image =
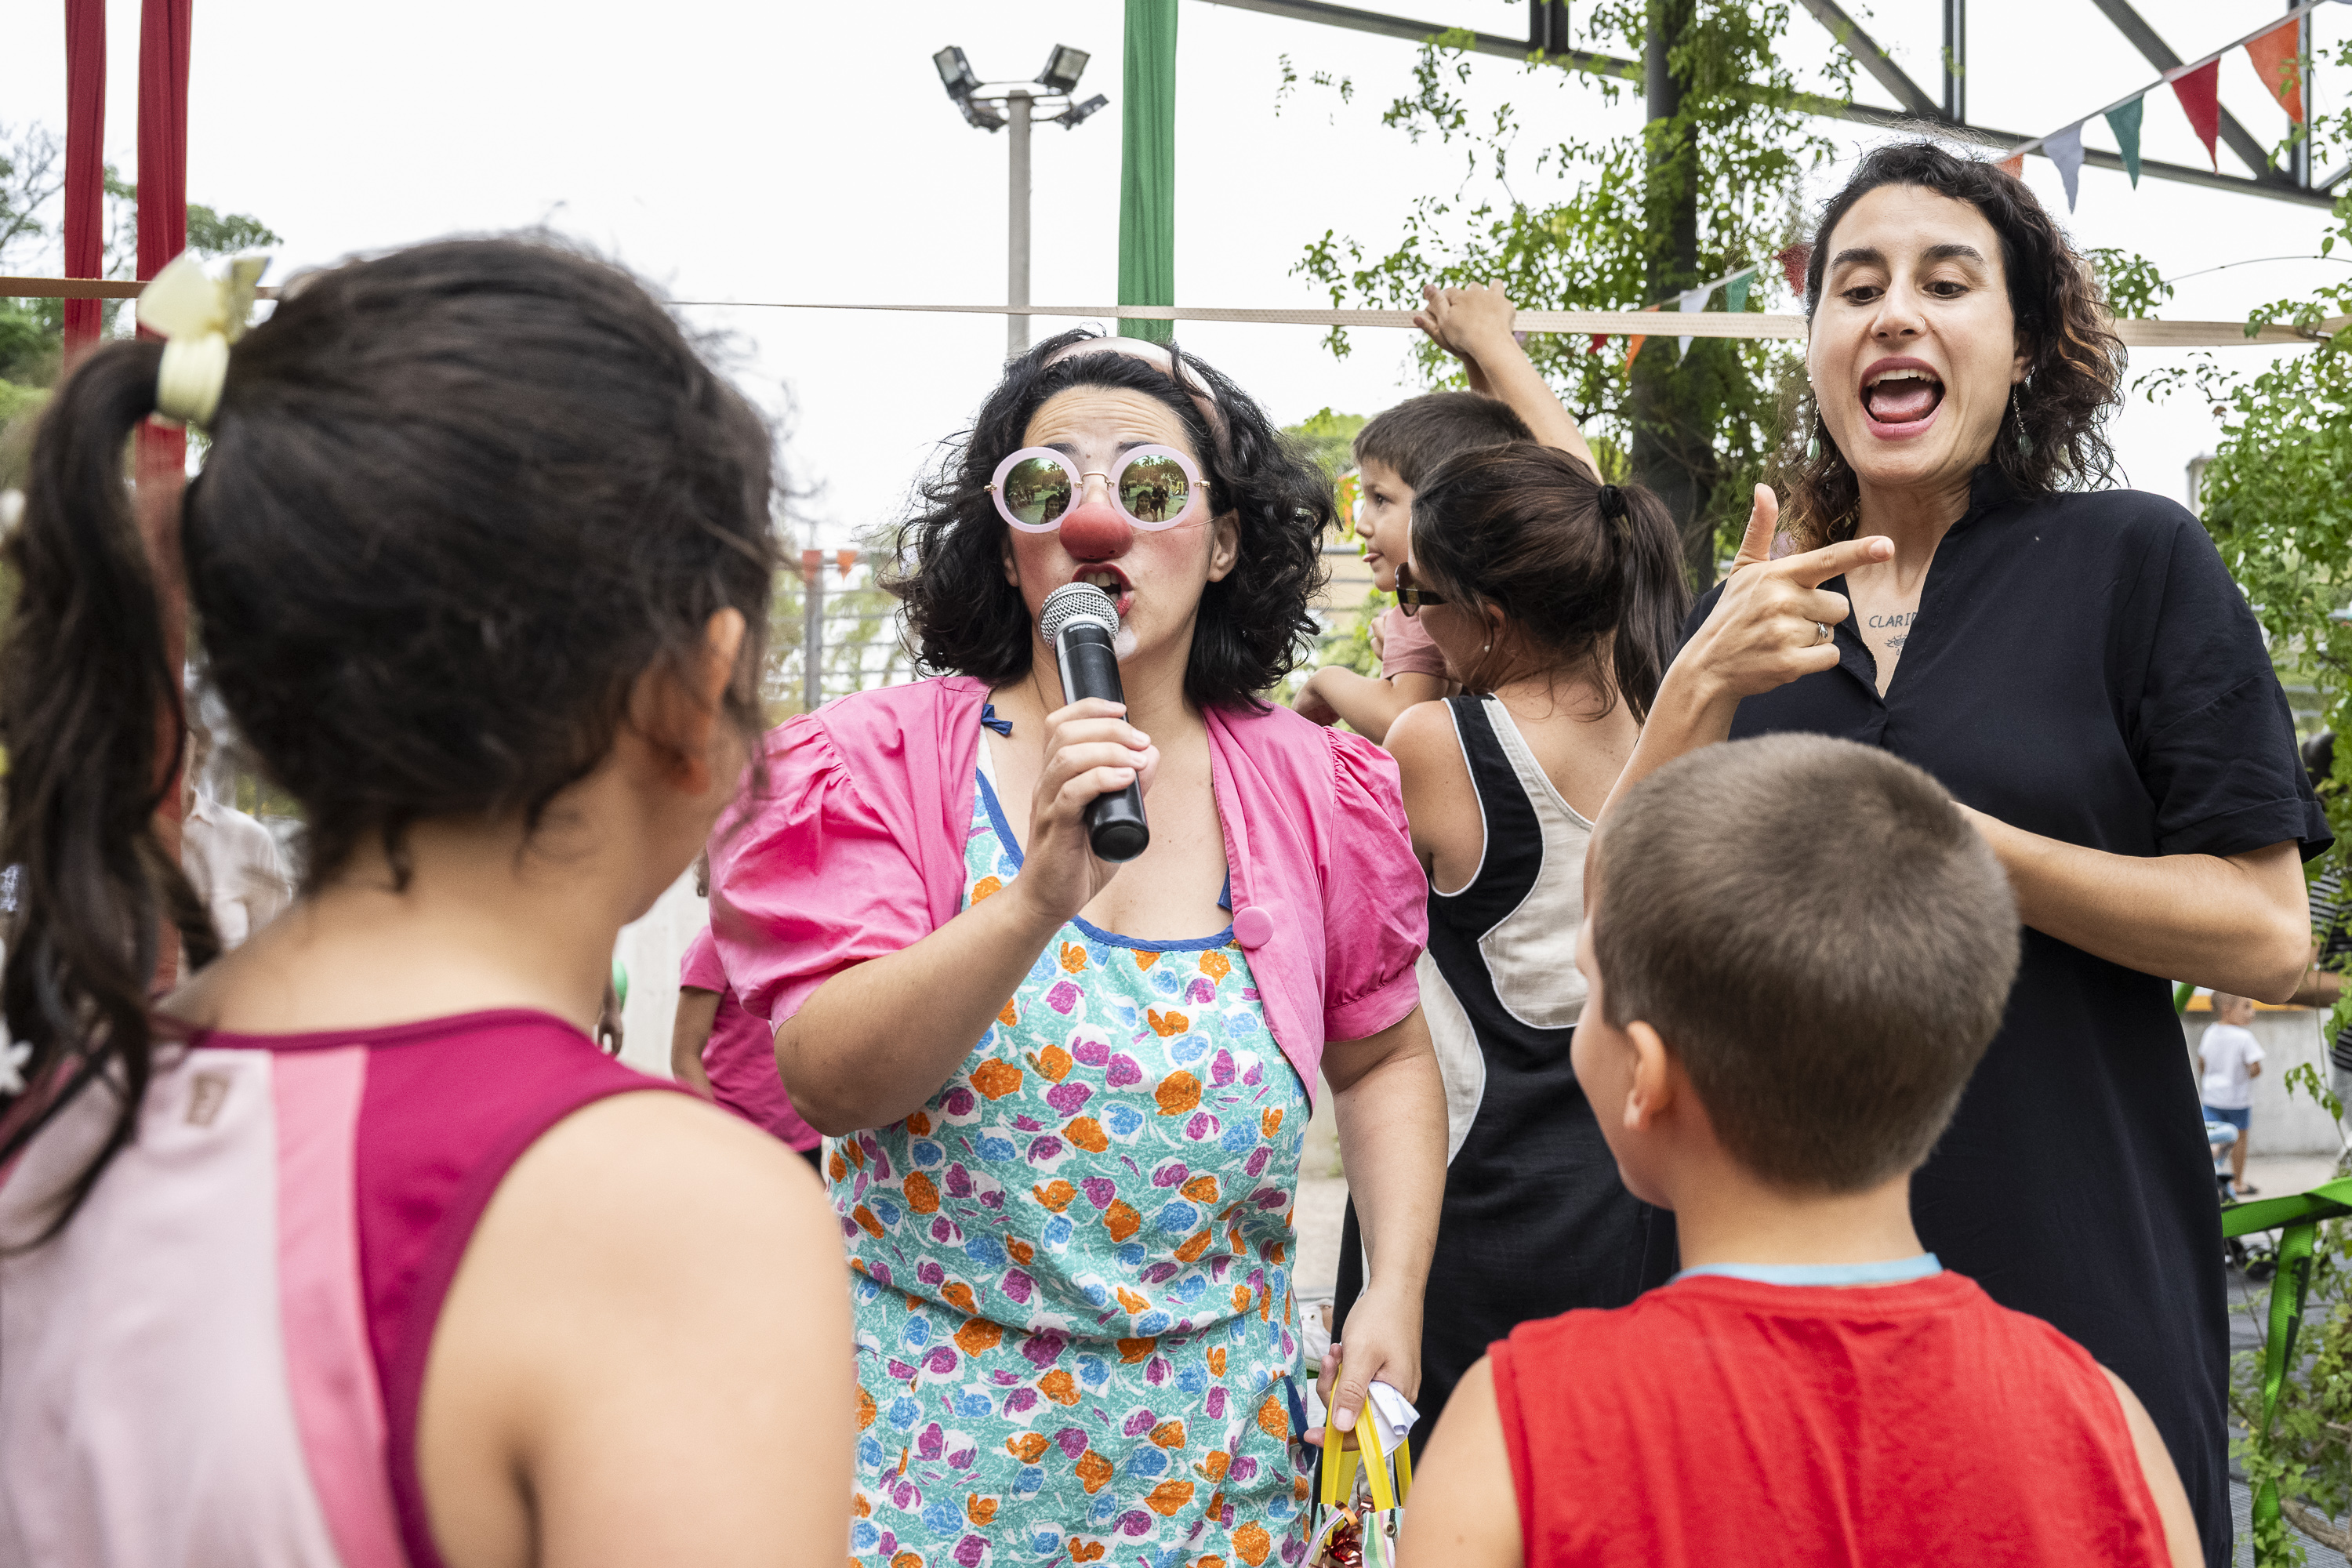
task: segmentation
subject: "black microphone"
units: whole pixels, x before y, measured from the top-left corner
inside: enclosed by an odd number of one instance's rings
[[[1055,650],[1066,703],[1094,697],[1123,704],[1123,694],[1114,644],[1119,624],[1115,604],[1099,587],[1074,582],[1051,592],[1041,608],[1039,624],[1042,636]],[[1084,812],[1092,850],[1100,859],[1122,863],[1142,854],[1150,841],[1139,777],[1119,792],[1097,795]]]

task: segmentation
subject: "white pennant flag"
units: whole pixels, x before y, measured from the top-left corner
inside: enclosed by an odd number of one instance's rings
[[[2085,157],[2082,139],[2083,122],[2078,121],[2069,127],[2047,135],[2042,141],[2042,151],[2059,171],[2066,192],[2070,213],[2075,209],[2080,171]]]
[[[1704,310],[1715,289],[1719,281],[1684,291],[1679,295],[1677,310],[1685,312]],[[1686,354],[1689,343],[1693,341],[1691,336],[1680,336],[1678,340],[1678,361]]]

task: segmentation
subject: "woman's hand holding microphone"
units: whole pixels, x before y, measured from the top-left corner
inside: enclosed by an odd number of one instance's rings
[[[1121,864],[1099,859],[1092,851],[1084,813],[1098,795],[1118,792],[1139,779],[1147,796],[1160,756],[1148,736],[1127,721],[1122,704],[1088,698],[1060,708],[1045,717],[1044,758],[1033,800],[1021,874],[1007,886],[1007,893],[1019,894],[1039,925],[1054,931],[1079,913],[1117,876]]]

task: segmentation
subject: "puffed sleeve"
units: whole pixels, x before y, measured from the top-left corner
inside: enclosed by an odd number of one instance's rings
[[[2137,768],[2155,805],[2158,846],[2161,853],[2229,856],[2284,841],[2297,841],[2306,860],[2324,851],[2333,839],[2301,763],[2291,714],[2255,617],[2201,525],[2178,507],[2159,581],[2137,596],[2153,610],[2137,716]]]
[[[681,960],[679,984],[681,987],[722,994],[729,989],[726,974],[718,955],[711,930],[707,924],[690,941]]]
[[[1325,1038],[1347,1042],[1377,1034],[1404,1018],[1419,1003],[1415,962],[1426,943],[1428,884],[1412,847],[1397,764],[1389,752],[1359,735],[1327,730],[1332,752],[1335,797],[1329,855],[1324,883],[1324,932],[1326,946]]]
[[[791,1016],[826,979],[856,963],[903,950],[930,933],[929,905],[919,868],[887,817],[861,791],[835,745],[814,718],[803,715],[770,734],[764,784],[711,837],[711,924],[725,973],[745,1010],[775,1025]]]

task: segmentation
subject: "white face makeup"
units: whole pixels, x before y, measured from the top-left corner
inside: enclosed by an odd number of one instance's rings
[[[1828,255],[1808,346],[1808,373],[1824,426],[1867,489],[1964,489],[1972,470],[1986,460],[2014,385],[2025,373],[2007,291],[2000,237],[1976,206],[1917,186],[1889,185],[1867,193],[1843,216],[1824,242]]]
[[[1122,660],[1150,651],[1189,648],[1192,625],[1204,584],[1222,578],[1233,566],[1237,534],[1232,519],[1213,519],[1204,500],[1179,525],[1157,531],[1135,529],[1111,500],[1104,479],[1128,452],[1147,445],[1172,448],[1200,465],[1184,421],[1159,399],[1129,389],[1081,384],[1058,393],[1040,406],[1022,437],[1022,446],[1053,448],[1087,477],[1082,492],[1055,531],[1039,534],[1007,529],[1003,560],[1008,579],[1020,587],[1034,620],[1047,594],[1070,582],[1088,582],[1112,597],[1123,626],[1116,649]]]

